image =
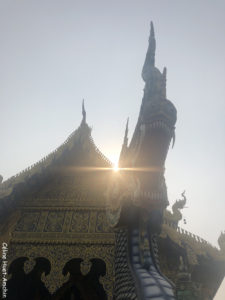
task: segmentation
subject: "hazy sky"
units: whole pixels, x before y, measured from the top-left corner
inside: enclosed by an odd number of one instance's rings
[[[220,231],[225,229],[225,198],[224,194],[225,162],[225,33],[225,1],[215,0],[144,0],[140,1],[122,0],[107,1],[43,0],[2,1],[0,3],[0,122],[1,131],[0,164],[0,173],[6,179],[39,160],[57,147],[79,126],[81,119],[81,100],[85,98],[88,125],[93,126],[92,134],[96,144],[103,153],[114,162],[118,159],[124,133],[126,118],[130,117],[129,138],[133,133],[139,111],[144,84],[141,78],[141,71],[147,50],[150,20],[154,21],[157,45],[156,54],[156,65],[161,71],[164,66],[168,68],[167,89],[168,99],[172,100],[178,111],[175,148],[169,151],[166,166],[166,177],[170,204],[174,202],[185,188],[188,201],[184,214],[188,225],[180,224],[183,228],[201,236],[216,245]]]

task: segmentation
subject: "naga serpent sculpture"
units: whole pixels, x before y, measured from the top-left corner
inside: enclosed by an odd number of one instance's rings
[[[164,175],[164,169],[165,161],[171,140],[175,140],[176,109],[171,101],[166,99],[166,70],[165,67],[162,74],[155,66],[155,40],[153,24],[151,22],[151,29],[149,41],[149,45],[142,73],[142,77],[145,82],[144,95],[143,97],[138,120],[130,145],[128,147],[128,122],[127,125],[119,162],[119,171],[112,174],[112,180],[107,193],[107,215],[109,223],[115,228],[116,237],[115,270],[115,278],[114,299],[175,299],[172,283],[161,273],[157,257],[157,236],[160,232],[162,223],[163,213],[168,204],[167,191]]]

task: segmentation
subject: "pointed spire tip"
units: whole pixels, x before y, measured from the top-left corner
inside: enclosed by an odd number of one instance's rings
[[[128,132],[129,120],[129,116],[127,119],[125,132],[124,139],[124,143],[127,147],[128,141]]]
[[[129,120],[129,116],[127,119],[126,127],[128,128]]]
[[[82,115],[83,117],[82,122],[85,123],[86,123],[86,112],[84,102],[84,98],[82,101]]]
[[[150,23],[150,36],[154,37],[155,36],[154,29],[154,25],[152,21]]]

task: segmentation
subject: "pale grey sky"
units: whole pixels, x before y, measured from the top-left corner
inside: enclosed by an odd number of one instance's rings
[[[0,5],[0,112],[1,141],[0,154],[0,173],[5,179],[39,160],[60,145],[72,131],[79,126],[81,119],[81,100],[85,98],[88,125],[93,126],[93,136],[96,144],[104,154],[114,161],[118,158],[124,133],[126,118],[130,116],[130,125],[129,136],[131,137],[138,116],[144,84],[141,78],[141,72],[148,44],[149,28],[150,19],[154,22],[157,42],[156,57],[156,65],[161,71],[164,66],[168,67],[167,89],[168,99],[172,100],[178,111],[175,148],[169,151],[166,166],[166,178],[170,203],[174,202],[185,188],[188,200],[184,214],[188,225],[180,224],[183,228],[201,236],[216,245],[220,231],[225,229],[225,198],[224,194],[225,162],[225,90],[224,86],[225,72],[225,1],[215,0],[144,0],[140,1],[120,0],[109,1],[91,0],[82,1],[68,0],[1,0]]]

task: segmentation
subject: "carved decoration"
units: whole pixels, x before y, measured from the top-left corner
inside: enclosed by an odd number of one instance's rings
[[[98,212],[97,216],[96,225],[96,232],[113,232],[108,223],[107,220],[105,212]]]
[[[56,210],[56,208],[52,209],[48,208],[48,210],[29,211],[25,212],[27,225],[28,230],[32,226],[33,222],[28,222],[29,220],[33,220],[33,215],[40,214],[39,220],[35,228],[35,232],[31,232],[20,226],[20,223],[17,224],[17,230],[12,232],[12,242],[27,243],[40,243],[42,244],[54,242],[58,244],[75,244],[78,242],[89,244],[93,243],[98,244],[106,243],[107,244],[115,244],[115,234],[109,226],[107,222],[106,215],[104,208],[92,208],[82,207],[75,209],[70,208]],[[22,232],[18,230],[23,229]]]
[[[87,233],[88,231],[89,226],[89,222],[90,212],[88,211],[81,211],[77,212],[74,212],[72,218],[70,229],[70,232],[82,232]]]
[[[176,226],[177,226],[179,222],[182,218],[182,214],[181,214],[180,210],[184,209],[184,208],[186,204],[187,199],[185,195],[185,190],[181,195],[183,199],[175,200],[177,201],[173,204],[172,209],[173,213],[167,210],[165,210],[164,214],[164,218],[168,220],[168,221],[172,223]]]
[[[47,232],[62,232],[62,228],[64,220],[65,214],[65,212],[49,212],[47,220],[45,226],[44,231]]]
[[[30,259],[25,264],[25,273],[29,272],[33,268],[34,264],[34,259],[41,256],[46,258],[50,261],[51,265],[51,270],[50,274],[46,276],[42,275],[42,279],[48,289],[51,293],[55,292],[62,284],[68,280],[68,276],[66,277],[62,275],[63,268],[68,261],[74,258],[80,258],[87,262],[94,258],[99,258],[103,260],[106,264],[106,275],[103,277],[101,277],[101,281],[106,292],[109,300],[112,300],[113,285],[114,279],[114,245],[89,245],[85,244],[67,245],[45,244],[47,245],[23,244],[19,244],[11,243],[9,247],[8,258],[8,267],[12,261],[19,257],[25,256]]]
[[[38,223],[40,216],[40,212],[34,212],[30,213],[24,212],[22,216],[18,222],[16,227],[15,230],[16,231],[31,232],[35,232],[37,228]]]

